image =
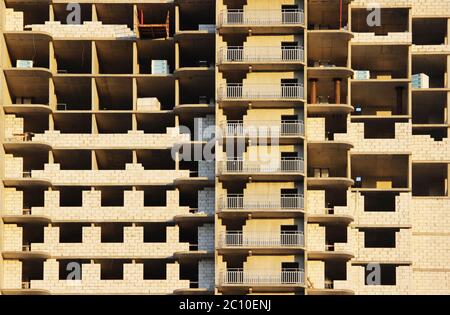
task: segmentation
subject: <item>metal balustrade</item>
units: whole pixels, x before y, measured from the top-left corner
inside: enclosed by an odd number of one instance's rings
[[[299,194],[286,194],[275,196],[252,196],[246,197],[242,194],[230,194],[222,198],[220,205],[221,209],[228,210],[283,210],[281,209],[290,210],[300,210],[304,208],[304,196]]]
[[[241,99],[245,100],[272,99],[279,99],[296,100],[304,98],[304,89],[303,84],[298,84],[294,83],[290,84],[270,85],[258,84],[251,84],[231,83],[224,86],[220,87],[218,92],[220,100],[239,100]]]
[[[254,47],[232,46],[220,48],[219,55],[219,63],[232,62],[281,62],[304,61],[304,51],[303,47],[294,46],[276,47],[268,47],[260,46]]]
[[[304,270],[300,269],[284,269],[277,272],[270,270],[250,271],[239,268],[231,268],[221,272],[220,276],[221,284],[230,285],[304,285]]]
[[[280,136],[304,136],[304,125],[303,121],[295,120],[269,121],[253,121],[232,120],[222,123],[222,132],[225,137],[237,137],[250,136],[255,137],[259,136],[262,137],[273,136],[271,137]]]
[[[304,245],[304,234],[299,231],[295,232],[288,231],[279,233],[269,232],[252,232],[232,231],[227,231],[226,233],[221,235],[220,242],[220,247],[296,247]]]
[[[220,24],[224,26],[233,25],[258,25],[262,26],[279,25],[293,25],[304,24],[304,11],[299,9],[262,10],[254,10],[232,9],[221,11],[220,16]]]
[[[269,161],[265,162],[259,161],[245,161],[241,159],[231,159],[223,161],[220,165],[220,171],[225,174],[228,173],[245,173],[260,174],[283,173],[303,173],[304,169],[304,160],[301,158],[286,158],[278,161]]]

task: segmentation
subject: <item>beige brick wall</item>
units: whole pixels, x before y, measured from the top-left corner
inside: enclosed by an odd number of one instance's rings
[[[15,224],[5,224],[3,227],[3,250],[6,251],[22,251],[23,240],[22,235],[22,227],[20,227]]]
[[[307,284],[311,285],[313,289],[323,289],[324,287],[325,275],[325,265],[324,261],[308,261],[307,264]]]
[[[325,249],[325,227],[321,226],[317,224],[308,224],[307,226],[306,241],[307,249],[310,251],[324,251]]]
[[[12,9],[7,8],[5,11],[5,31],[21,31],[23,30],[24,22],[23,12],[19,11],[15,11]]]
[[[36,134],[33,138],[33,142],[43,142],[49,144],[53,147],[63,148],[68,147],[93,147],[108,147],[112,148],[117,147],[140,147],[144,148],[159,147],[165,147],[169,148],[178,143],[190,142],[189,134],[180,134],[178,128],[167,128],[166,134],[144,134],[144,131],[138,130],[131,130],[124,134],[61,134],[59,130],[45,131],[45,134]]]
[[[32,207],[31,211],[32,215],[38,215],[47,216],[56,221],[72,220],[76,220],[82,217],[88,217],[91,222],[118,221],[146,221],[150,220],[159,221],[167,221],[172,220],[175,216],[189,214],[189,207],[183,207],[179,206],[179,191],[166,191],[166,197],[167,205],[160,207],[152,207],[144,206],[144,191],[124,191],[124,206],[120,207],[101,207],[101,191],[83,191],[82,202],[82,207],[61,207],[59,201],[59,191],[44,191],[45,196],[44,207]]]
[[[134,184],[143,183],[165,184],[172,183],[175,179],[184,178],[189,178],[189,170],[144,170],[144,167],[140,163],[132,164],[126,164],[126,170],[60,170],[60,165],[55,163],[56,164],[45,164],[44,170],[32,170],[32,177],[38,179],[43,179],[48,180],[55,184],[87,184],[98,185],[112,183]]]
[[[15,134],[22,134],[24,131],[24,119],[20,117],[15,117],[15,115],[5,115],[4,118],[4,135],[5,139],[13,139]]]
[[[125,25],[105,25],[101,22],[93,21],[87,21],[80,25],[74,25],[62,24],[58,21],[46,21],[45,24],[40,24],[26,25],[25,28],[29,28],[35,31],[47,32],[56,38],[100,38],[104,37],[109,38],[132,38],[137,37],[135,33]]]
[[[179,280],[179,265],[176,263],[166,265],[167,273],[165,280],[143,280],[143,264],[124,264],[124,276],[123,280],[100,280],[100,274],[101,266],[98,264],[82,264],[82,281],[59,280],[58,273],[59,264],[55,259],[50,259],[44,262],[44,271],[45,275],[44,280],[31,280],[31,289],[45,289],[49,290],[54,294],[124,294],[168,294],[173,293],[174,289],[189,288],[189,280]]]
[[[3,260],[4,276],[4,283],[3,281],[4,288],[8,289],[14,289],[21,288],[22,278],[22,262],[18,260],[12,260],[6,259],[8,260]]]
[[[167,227],[166,234],[166,242],[162,243],[144,243],[144,227],[124,227],[124,243],[101,243],[101,227],[83,227],[83,239],[82,243],[59,243],[59,227],[44,227],[44,243],[31,243],[31,251],[40,251],[49,253],[53,256],[62,257],[69,257],[78,256],[94,258],[102,258],[121,257],[128,258],[157,257],[170,257],[176,252],[189,251],[189,243],[179,243],[179,226]]]

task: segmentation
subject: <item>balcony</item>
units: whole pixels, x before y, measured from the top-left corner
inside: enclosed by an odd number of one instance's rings
[[[228,175],[243,175],[246,177],[258,178],[262,180],[267,180],[274,176],[280,175],[284,179],[289,180],[289,178],[296,179],[293,177],[303,176],[304,168],[304,160],[301,158],[283,158],[278,161],[268,161],[264,162],[258,161],[246,161],[239,158],[233,158],[219,162],[219,174],[223,176]]]
[[[304,122],[299,120],[259,121],[228,120],[230,121],[223,122],[221,127],[222,129],[223,137],[235,138],[239,137],[248,138],[262,138],[297,137],[304,137]]]
[[[288,286],[304,286],[304,269],[286,269],[277,272],[272,270],[247,271],[240,268],[231,268],[220,273],[220,284],[223,286],[280,286],[284,287]]]
[[[270,70],[294,70],[303,65],[304,59],[304,51],[303,47],[297,46],[273,46],[269,47],[263,46],[246,47],[242,46],[230,46],[228,47],[224,47],[219,50],[218,63],[221,70],[241,68],[245,69],[250,66],[255,70],[265,71]]]
[[[230,251],[234,253],[238,251],[250,251],[253,253],[265,254],[282,253],[294,253],[299,250],[303,250],[304,242],[304,233],[299,231],[285,232],[252,232],[232,231],[228,231],[219,237],[219,252],[223,252]]]
[[[252,28],[252,32],[261,33],[273,32],[276,33],[297,33],[304,30],[298,27],[304,25],[304,11],[299,9],[260,10],[229,9],[221,12],[219,18],[219,25],[222,33],[227,33],[227,27],[233,27],[235,32],[238,29],[242,29],[243,32],[248,32],[249,28],[256,26],[255,30]]]
[[[226,196],[222,197],[219,206],[219,216],[224,217],[228,215],[247,217],[250,213],[253,218],[276,218],[287,217],[291,218],[297,214],[301,217],[303,215],[304,203],[304,196],[300,194],[284,194],[276,196],[259,195],[253,196],[245,196],[242,194],[229,194]]]
[[[254,84],[231,83],[219,88],[218,95],[219,101],[234,102],[249,102],[253,101],[262,103],[266,102],[267,106],[273,106],[273,102],[278,101],[292,103],[303,102],[304,98],[304,88],[303,84],[295,84],[297,83],[276,85]]]

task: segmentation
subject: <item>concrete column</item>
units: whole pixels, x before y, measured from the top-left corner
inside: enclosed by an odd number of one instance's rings
[[[334,87],[335,93],[335,104],[340,104],[341,102],[341,85],[342,79],[338,78],[334,78],[336,79],[333,79],[335,88]]]
[[[310,103],[312,104],[316,104],[317,102],[317,85],[318,79],[310,79],[311,88],[310,93]]]

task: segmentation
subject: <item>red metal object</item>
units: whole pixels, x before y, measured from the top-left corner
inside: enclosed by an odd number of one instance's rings
[[[340,29],[342,29],[343,15],[343,0],[340,0]]]

